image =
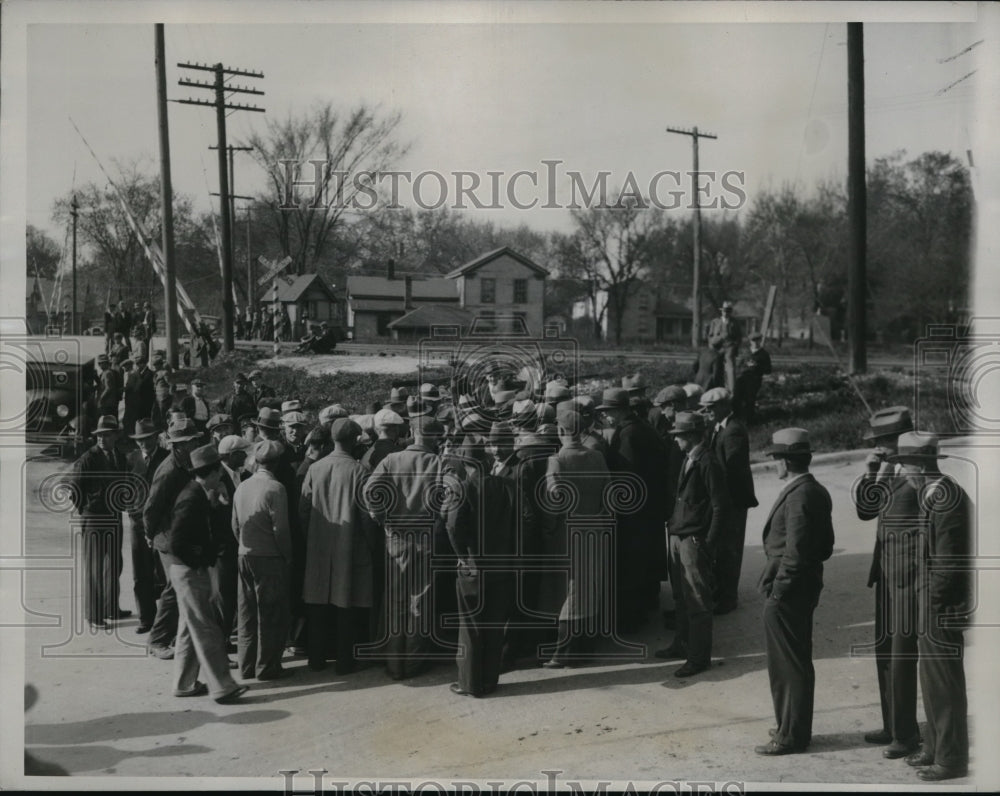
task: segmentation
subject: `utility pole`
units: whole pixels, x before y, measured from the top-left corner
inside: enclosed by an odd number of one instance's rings
[[[178,367],[178,353],[177,334],[178,330],[176,276],[175,268],[170,157],[166,83],[164,31],[164,24],[155,24],[157,94],[157,107],[161,169],[162,244],[164,263],[164,323],[166,338],[166,351],[168,363],[174,368]]]
[[[72,308],[70,334],[75,335],[80,335],[79,324],[77,318],[78,314],[77,293],[77,220],[79,209],[76,194],[72,197],[70,214],[72,218]]]
[[[849,368],[851,374],[865,373],[867,369],[866,330],[866,212],[865,151],[864,74],[863,26],[861,22],[847,24],[848,70],[848,211],[850,227],[849,237],[848,288],[848,320],[850,353]]]
[[[235,192],[234,159],[234,151],[248,152],[253,151],[253,147],[228,145],[226,148],[228,153],[228,179],[230,207],[230,215],[234,231],[236,224],[236,216],[235,199],[244,197],[236,197]],[[233,237],[233,262],[235,267],[235,231]],[[210,145],[209,150],[218,150],[218,146],[214,145]]]
[[[215,80],[211,83],[184,79],[179,80],[179,85],[212,90],[215,95],[214,101],[189,99],[177,101],[186,104],[204,105],[215,108],[217,120],[220,206],[222,225],[223,249],[223,330],[224,350],[230,353],[234,348],[233,258],[231,202],[229,198],[230,190],[227,165],[226,110],[240,110],[264,112],[263,108],[247,105],[227,103],[226,92],[264,95],[264,91],[240,86],[226,86],[225,81],[227,75],[260,78],[264,77],[263,73],[225,67],[221,62],[213,65],[179,63],[178,67],[213,72]]]
[[[691,136],[693,145],[693,162],[692,183],[694,217],[693,232],[693,266],[692,309],[693,313],[692,322],[692,348],[697,351],[701,343],[701,311],[700,288],[700,224],[701,224],[698,183],[699,167],[699,150],[698,141],[700,137],[711,139],[717,139],[716,135],[700,132],[696,125],[690,130],[668,127],[667,132]]]

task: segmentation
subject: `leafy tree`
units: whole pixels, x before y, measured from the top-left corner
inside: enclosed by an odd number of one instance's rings
[[[26,228],[26,255],[27,275],[30,281],[36,274],[42,278],[54,278],[61,258],[61,248],[58,243],[42,230],[29,223]]]

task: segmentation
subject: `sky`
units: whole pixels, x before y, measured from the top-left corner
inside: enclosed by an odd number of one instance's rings
[[[398,136],[412,147],[397,167],[411,172],[504,171],[505,179],[518,170],[538,171],[541,188],[535,190],[522,178],[517,197],[547,199],[545,159],[559,160],[555,187],[560,205],[568,200],[568,170],[579,171],[588,186],[599,170],[611,171],[610,187],[622,185],[631,172],[644,192],[657,171],[692,169],[691,137],[666,133],[665,127],[698,127],[718,137],[700,140],[701,171],[739,171],[749,204],[758,191],[791,182],[808,191],[823,179],[845,179],[847,151],[846,25],[840,21],[799,24],[573,23],[482,24],[396,23],[387,18],[357,23],[206,24],[193,21],[165,25],[168,96],[212,98],[210,92],[177,86],[178,78],[211,79],[208,73],[178,69],[177,62],[213,62],[264,72],[264,79],[235,78],[266,91],[265,97],[236,95],[234,99],[266,107],[266,118],[279,119],[326,100],[343,109],[364,103],[403,114]],[[153,173],[158,167],[153,24],[85,22],[29,24],[26,56],[27,220],[62,241],[65,233],[51,222],[52,203],[78,185],[104,179],[72,126],[71,117],[105,166],[139,159]],[[974,69],[972,52],[942,63],[983,37],[975,24],[894,23],[865,25],[867,162],[903,148],[913,155],[936,148],[965,159],[975,118],[974,75],[942,94],[937,93]],[[169,113],[174,191],[191,197],[200,211],[217,205],[208,192],[218,190],[215,116],[210,108],[170,103]],[[566,231],[573,225],[565,208],[518,210],[501,194],[503,208],[469,211],[500,223]],[[265,186],[261,170],[247,155],[236,155],[236,193],[255,193]],[[227,119],[230,144],[265,125],[264,113],[234,112]],[[433,204],[440,193],[435,180],[426,181],[418,198]],[[414,206],[412,191],[403,190],[401,204]],[[670,176],[659,184],[663,193],[673,187]]]

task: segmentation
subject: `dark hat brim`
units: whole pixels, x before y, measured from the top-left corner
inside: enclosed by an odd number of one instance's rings
[[[940,459],[951,458],[948,454],[939,453],[933,454],[921,454],[915,453],[893,454],[886,457],[890,463],[923,463]]]
[[[136,440],[143,439],[158,435],[160,432],[156,430],[155,430],[141,434],[136,434],[128,435],[130,439]]]

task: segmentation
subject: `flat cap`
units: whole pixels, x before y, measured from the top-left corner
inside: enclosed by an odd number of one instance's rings
[[[275,440],[263,440],[255,444],[254,451],[254,458],[258,463],[267,464],[278,461],[281,457],[284,451],[284,446],[279,442]]]
[[[380,428],[397,425],[401,426],[406,423],[399,414],[391,409],[387,408],[383,408],[374,414],[373,421],[374,428]]]
[[[282,422],[286,425],[306,425],[308,421],[307,420],[306,415],[298,411],[290,411],[282,415]]]
[[[330,423],[334,420],[341,417],[346,417],[350,414],[341,404],[333,404],[322,409],[319,414],[319,422],[322,424]]]
[[[442,423],[432,416],[419,416],[411,419],[411,427],[414,433],[423,436],[441,436],[445,433],[445,429]]]
[[[347,443],[351,443],[355,442],[362,432],[362,427],[356,422],[349,418],[338,418],[333,423],[330,429],[330,436],[336,442]]]
[[[281,408],[281,413],[296,412],[301,411],[301,402],[297,399],[282,401]]]
[[[777,430],[772,435],[772,443],[766,452],[768,456],[777,457],[811,453],[809,432],[805,429],[793,427]]]
[[[676,385],[671,385],[661,390],[656,396],[653,402],[654,406],[660,406],[677,401],[686,401],[688,396],[683,387]]]
[[[233,426],[233,418],[228,414],[220,413],[212,416],[212,417],[208,422],[206,428],[211,431],[221,426]]]
[[[689,399],[696,398],[700,398],[704,391],[702,387],[694,382],[684,384],[683,387],[685,393]]]
[[[218,449],[220,456],[227,455],[235,451],[245,451],[252,447],[250,443],[240,436],[231,434],[224,437],[220,440]]]
[[[728,389],[724,387],[717,387],[708,390],[701,395],[700,400],[700,404],[704,406],[710,406],[717,403],[726,403],[732,401],[732,395]]]

